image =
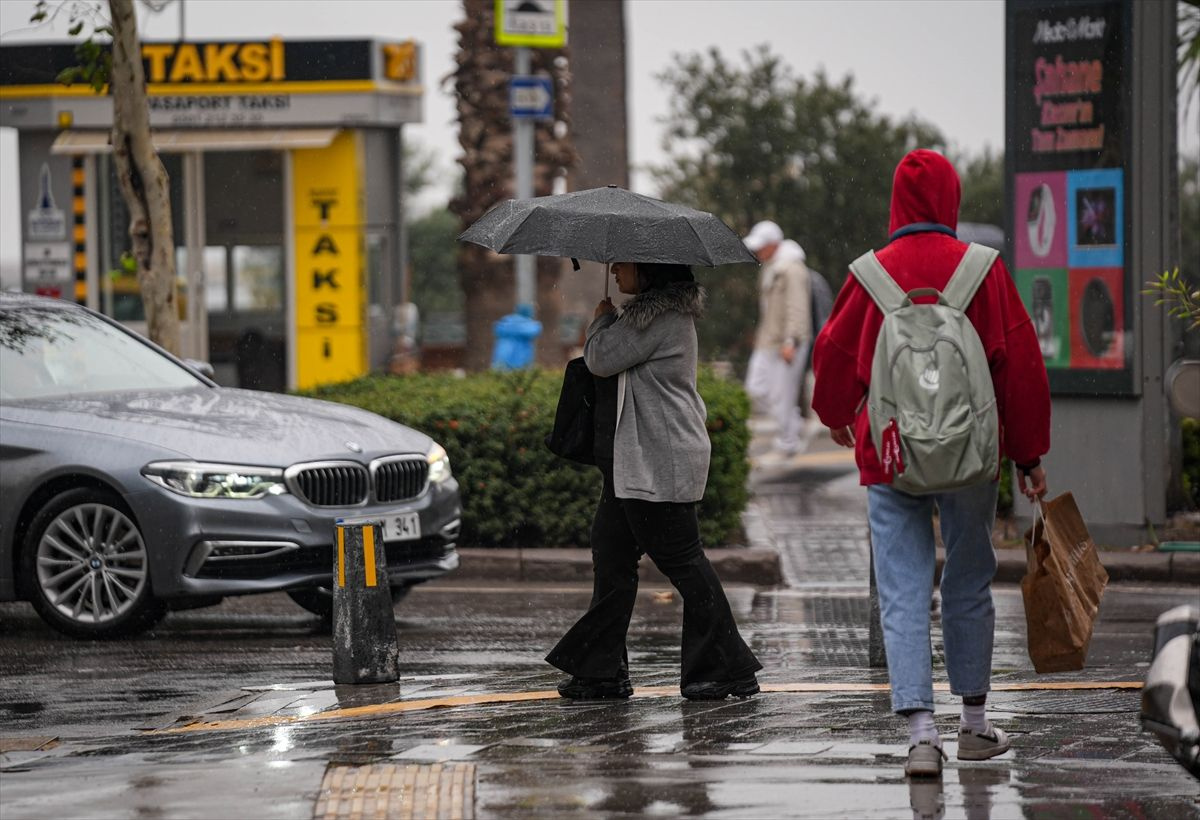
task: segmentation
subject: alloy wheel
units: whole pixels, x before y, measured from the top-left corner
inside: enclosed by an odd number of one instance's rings
[[[36,555],[37,580],[47,602],[65,618],[80,624],[104,624],[121,617],[138,603],[147,582],[148,567],[145,545],[138,529],[122,511],[102,503],[85,503],[69,507],[57,515],[48,525],[38,543]]]

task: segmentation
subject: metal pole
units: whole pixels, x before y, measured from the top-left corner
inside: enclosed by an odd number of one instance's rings
[[[409,239],[407,221],[407,212],[409,205],[405,192],[404,134],[403,125],[396,128],[396,159],[397,167],[396,182],[396,219],[395,223],[396,241],[396,257],[397,263],[396,289],[391,295],[391,315],[395,316],[395,308],[410,301],[409,260]]]
[[[514,154],[516,198],[527,199],[533,197],[534,129],[533,119],[513,117],[514,137]],[[534,257],[530,255],[517,255],[516,260],[516,277],[517,281],[516,304],[529,306],[536,312],[534,265]],[[514,75],[528,75],[531,70],[531,56],[528,48],[517,47],[514,56]]]
[[[183,155],[184,229],[186,254],[184,271],[188,303],[187,308],[188,344],[185,348],[189,357],[202,361],[210,361],[205,273],[203,253],[206,243],[205,212],[205,194],[203,164],[203,154],[195,151]]]

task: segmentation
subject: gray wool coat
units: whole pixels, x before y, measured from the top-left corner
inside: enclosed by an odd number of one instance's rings
[[[588,329],[583,358],[592,374],[603,377],[618,375],[617,418],[614,448],[614,483],[616,497],[661,502],[698,502],[704,494],[710,459],[710,443],[706,427],[706,408],[696,389],[697,339],[694,320],[702,311],[706,293],[697,283],[675,283],[637,295],[623,306],[619,314],[606,313],[594,320]]]

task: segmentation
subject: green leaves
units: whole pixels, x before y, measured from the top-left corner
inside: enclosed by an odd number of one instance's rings
[[[88,84],[96,93],[104,93],[112,74],[111,48],[109,41],[97,41],[96,37],[111,38],[113,31],[111,25],[101,17],[101,6],[78,2],[58,2],[52,8],[48,0],[38,0],[30,19],[30,23],[46,23],[51,21],[64,9],[69,11],[68,36],[78,37],[89,24],[92,30],[75,48],[77,64],[64,69],[56,75],[56,82],[69,86],[78,83]]]
[[[1177,7],[1179,16],[1177,24],[1178,36],[1178,64],[1179,86],[1181,90],[1190,90],[1189,103],[1195,92],[1200,91],[1200,0],[1181,0]]]
[[[1193,330],[1200,328],[1200,288],[1194,287],[1181,272],[1177,266],[1173,271],[1166,271],[1147,281],[1143,294],[1157,296],[1154,305],[1159,306],[1167,306],[1169,316],[1189,322],[1188,329]]]
[[[1183,466],[1181,477],[1185,496],[1192,509],[1200,509],[1200,420],[1184,418],[1181,422],[1181,440],[1183,452],[1182,462]]]
[[[989,148],[980,155],[970,158],[963,157],[955,158],[954,163],[959,173],[962,186],[962,198],[960,208],[960,221],[1005,226],[1004,156],[1002,152],[993,153]]]
[[[438,313],[455,313],[462,310],[464,295],[459,285],[457,236],[462,231],[458,218],[446,208],[433,211],[409,224],[409,237],[411,268],[411,300],[417,304],[425,317]]]
[[[836,291],[844,279],[849,262],[867,248],[882,246],[887,236],[891,181],[895,164],[914,147],[942,148],[945,140],[936,128],[913,117],[897,121],[875,112],[874,103],[860,97],[850,76],[835,81],[820,71],[810,78],[798,78],[782,60],[765,46],[732,63],[717,50],[676,56],[674,65],[658,77],[671,90],[664,145],[669,160],[653,170],[664,198],[713,212],[743,234],[758,220],[772,219],[805,248],[810,267],[823,273]],[[698,271],[711,296],[709,317],[700,329],[701,357],[743,360],[748,354],[757,306],[752,267]]]
[[[120,271],[125,275],[137,275],[138,265],[136,258],[128,251],[123,251],[119,260]]]

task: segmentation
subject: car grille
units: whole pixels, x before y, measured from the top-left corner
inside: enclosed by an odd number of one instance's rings
[[[423,492],[426,484],[429,466],[427,460],[415,458],[376,461],[372,466],[375,500],[379,502],[391,502],[415,498]]]
[[[296,468],[291,477],[292,491],[314,506],[334,507],[357,506],[366,502],[369,494],[370,475],[363,465],[351,462],[329,462]]]
[[[264,558],[255,558],[238,561],[221,562],[209,560],[204,563],[196,574],[197,578],[255,580],[271,578],[278,575],[294,573],[308,575],[330,571],[331,557],[329,551],[318,549],[300,549]]]
[[[361,506],[371,498],[380,503],[391,503],[416,498],[423,493],[427,485],[429,464],[425,457],[409,456],[387,456],[372,462],[369,469],[360,463],[352,461],[315,462],[295,465],[287,470],[285,474],[290,490],[313,506],[324,507],[340,507]]]
[[[295,550],[262,558],[223,562],[207,560],[196,574],[199,579],[235,579],[250,580],[267,579],[289,574],[304,575],[323,575],[331,573],[334,553],[332,546]],[[386,542],[384,546],[389,570],[401,571],[417,565],[440,560],[455,549],[454,543],[436,535],[409,542]]]

